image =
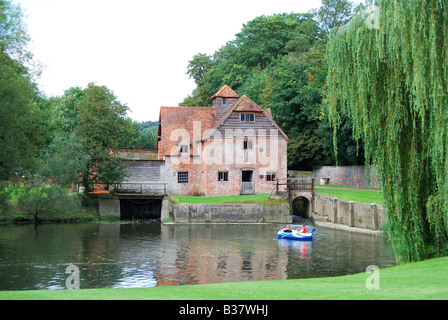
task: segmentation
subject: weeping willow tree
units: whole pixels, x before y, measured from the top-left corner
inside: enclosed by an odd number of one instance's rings
[[[388,222],[390,229],[389,233],[398,262],[416,261],[424,259],[436,251],[445,253],[448,248],[448,125],[448,0],[381,0],[376,3],[375,10],[368,10],[355,16],[347,25],[333,29],[329,39],[326,58],[328,62],[327,97],[329,117],[336,131],[342,113],[352,118],[354,138],[364,141],[367,164],[377,166],[382,181]]]

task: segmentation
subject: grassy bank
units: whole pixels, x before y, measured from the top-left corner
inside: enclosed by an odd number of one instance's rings
[[[174,203],[187,203],[210,204],[268,204],[272,204],[287,203],[287,198],[273,199],[268,199],[268,194],[256,194],[254,195],[244,195],[224,196],[206,197],[183,195],[170,195],[170,197]]]
[[[364,189],[356,190],[344,188],[323,188],[315,187],[315,192],[319,193],[323,195],[328,196],[335,197],[341,200],[358,202],[359,203],[376,203],[382,205],[384,204],[383,196],[383,192],[379,191],[363,190]]]
[[[213,204],[268,204],[287,203],[287,198],[275,199],[268,199],[268,194],[256,194],[254,195],[219,196],[211,197],[207,197],[183,195],[169,195],[174,203],[190,203]],[[326,196],[337,197],[338,199],[363,203],[372,203],[383,204],[384,202],[382,197],[383,193],[380,191],[364,190],[362,189],[356,190],[345,188],[325,188],[315,187],[315,192],[321,193],[321,194]]]
[[[448,299],[448,257],[444,257],[379,270],[379,289],[370,289],[366,288],[366,282],[370,283],[372,274],[363,273],[339,277],[291,280],[246,282],[200,285],[122,289],[56,290],[0,292],[0,300],[11,299],[40,299],[44,300],[57,299],[90,300],[95,299],[114,300],[118,299],[123,300],[244,300],[323,300],[327,299],[362,300],[366,299],[379,300],[387,300],[391,299],[404,300],[419,299],[423,300],[436,299]]]

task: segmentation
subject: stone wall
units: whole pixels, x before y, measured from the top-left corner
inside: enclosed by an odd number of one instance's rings
[[[120,217],[121,215],[120,204],[120,200],[112,199],[99,199],[99,215],[102,216],[113,216]]]
[[[187,204],[183,203],[179,204],[174,204],[170,201],[169,206],[169,214],[173,219],[175,223],[292,223],[292,216],[290,212],[288,204],[269,205],[245,204]]]
[[[313,171],[312,177],[314,178],[316,184],[322,184],[321,181],[327,184],[332,184],[345,186],[358,187],[364,188],[367,187],[377,188],[379,185],[378,177],[376,173],[372,170],[369,171],[365,166],[361,165],[355,165],[353,166],[324,166],[319,169]]]
[[[316,220],[324,220],[342,224],[353,227],[372,230],[379,230],[387,222],[383,206],[375,204],[368,204],[343,201],[335,198],[326,197],[316,193],[313,198],[312,209],[312,217]]]

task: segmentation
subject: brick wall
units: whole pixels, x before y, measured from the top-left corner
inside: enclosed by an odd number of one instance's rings
[[[271,144],[274,149],[266,154],[261,153],[260,148],[266,147],[266,141],[254,141],[252,150],[243,150],[242,144],[242,140],[236,139],[231,139],[224,142],[223,146],[217,147],[210,146],[215,142],[209,140],[203,143],[202,150],[202,157],[195,157],[186,155],[182,158],[170,157],[166,157],[165,164],[165,175],[167,182],[167,192],[173,194],[208,195],[237,195],[241,193],[242,170],[253,171],[252,179],[254,187],[254,192],[258,194],[271,192],[275,182],[271,181],[267,181],[267,172],[275,172],[275,179],[287,179],[287,144],[286,140],[281,140]],[[188,171],[188,183],[178,183],[177,174],[180,171]],[[217,172],[227,172],[228,181],[218,181],[219,176]]]

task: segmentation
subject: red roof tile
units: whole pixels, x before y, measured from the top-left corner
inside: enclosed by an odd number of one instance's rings
[[[239,98],[239,95],[227,85],[224,85],[221,89],[212,96],[211,99],[213,99],[217,97],[228,98]]]
[[[190,145],[192,145],[194,138],[199,139],[200,140],[204,131],[214,126],[216,122],[216,107],[161,107],[160,112],[161,142],[161,149],[162,155],[169,155],[178,142],[186,138],[176,134],[175,132],[172,137],[171,135],[175,129],[180,129],[178,133],[186,132],[183,129],[184,129],[188,132]],[[194,127],[194,122],[200,122],[200,132],[196,132],[201,136],[193,137]],[[189,149],[192,153],[192,148]]]
[[[243,95],[239,100],[235,102],[232,106],[233,111],[238,111],[257,112],[263,112],[263,109],[245,95]]]

